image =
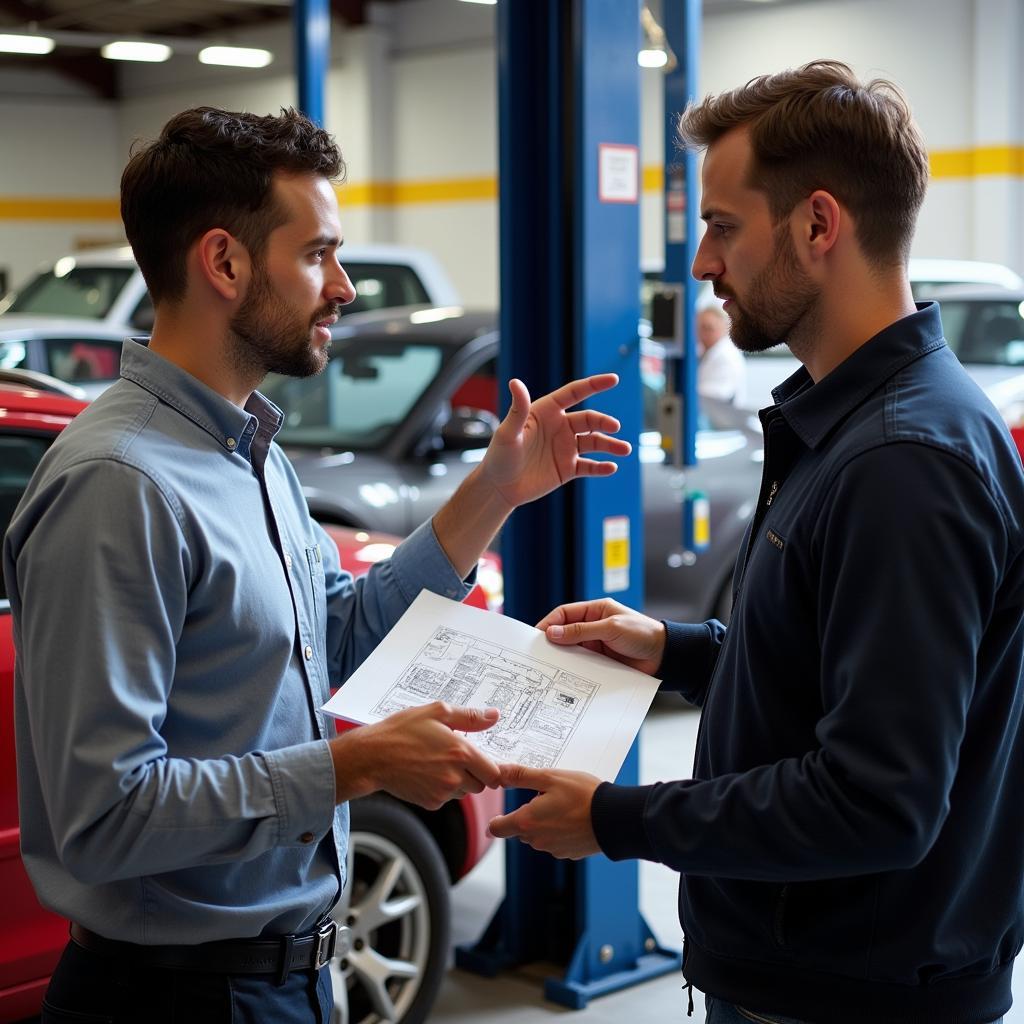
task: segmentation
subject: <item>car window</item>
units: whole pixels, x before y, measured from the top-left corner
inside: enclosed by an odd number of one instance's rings
[[[103,319],[134,272],[134,267],[99,267],[77,266],[59,275],[57,269],[39,274],[14,296],[7,312],[41,315],[75,316],[94,319]]]
[[[979,301],[947,299],[939,303],[944,333],[951,348],[964,363],[1012,366],[1024,365],[1024,303],[1011,299],[1006,300],[994,299]]]
[[[0,341],[0,369],[27,368],[27,345],[22,341]]]
[[[22,496],[30,478],[43,455],[52,442],[52,438],[26,435],[0,435],[0,538],[6,533],[15,509]],[[2,573],[0,573],[0,600],[7,600]]]
[[[47,373],[61,380],[74,383],[86,381],[109,381],[118,379],[122,346],[122,341],[70,338],[48,339],[45,348],[47,360]]]
[[[344,348],[332,357],[323,373],[301,379],[270,374],[261,389],[264,395],[281,408],[286,417],[278,438],[281,443],[366,449],[378,448],[398,426],[434,379],[443,364],[443,352],[438,346],[427,344],[404,344],[378,340]]]
[[[343,250],[339,256],[356,290],[356,298],[342,309],[342,313],[346,314],[391,307],[428,303],[430,299],[419,278],[411,267],[402,265],[357,263],[346,265]]]

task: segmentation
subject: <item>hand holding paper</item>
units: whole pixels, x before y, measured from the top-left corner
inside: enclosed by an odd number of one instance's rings
[[[584,772],[532,769],[517,765],[502,765],[501,782],[506,787],[538,790],[538,795],[515,811],[492,819],[489,827],[491,834],[498,838],[518,838],[535,849],[549,853],[556,857],[576,860],[600,852],[592,827],[590,814],[593,795],[601,780]]]

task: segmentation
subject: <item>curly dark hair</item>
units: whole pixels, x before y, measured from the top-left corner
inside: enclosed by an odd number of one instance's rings
[[[683,147],[706,148],[734,128],[747,127],[753,154],[748,174],[749,184],[765,193],[775,222],[790,213],[797,203],[818,188],[829,192],[852,213],[861,250],[879,267],[905,263],[930,174],[927,152],[906,100],[897,86],[881,78],[862,84],[844,62],[821,59],[797,68],[755,78],[740,87],[689,105],[678,121],[678,138]]]
[[[191,244],[208,230],[219,226],[241,240],[256,261],[261,257],[269,233],[283,221],[283,213],[271,197],[274,172],[318,174],[332,180],[343,179],[346,167],[333,137],[295,109],[282,109],[279,116],[227,111],[210,107],[199,107],[179,113],[165,125],[158,139],[145,145],[135,144],[121,179],[121,214],[129,241],[155,304],[181,300],[186,288],[186,255]]]

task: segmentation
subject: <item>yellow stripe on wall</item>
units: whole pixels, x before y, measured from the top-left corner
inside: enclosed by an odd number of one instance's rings
[[[338,186],[337,193],[343,207],[395,206],[496,200],[499,194],[497,176],[490,175],[413,181],[351,183]],[[119,204],[117,198],[32,197],[0,196],[0,221],[119,221]],[[995,176],[1024,177],[1024,145],[1005,145],[956,150],[937,150],[930,153],[930,168],[934,180],[964,179]],[[642,185],[644,193],[658,193],[663,189],[664,173],[661,165],[647,165],[642,168]]]
[[[110,198],[9,197],[0,197],[0,220],[53,220],[66,221],[99,220],[103,221],[120,219],[118,199]]]

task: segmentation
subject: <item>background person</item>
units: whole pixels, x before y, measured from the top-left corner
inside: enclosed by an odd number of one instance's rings
[[[746,378],[747,370],[745,357],[729,338],[729,318],[720,305],[708,305],[698,310],[696,317],[697,345],[699,354],[697,373],[697,389],[698,395],[742,406],[746,399]]]
[[[1001,1018],[1011,1004],[1011,971],[1024,939],[1024,832],[1019,821],[1024,781],[1024,526],[1024,473],[1003,420],[945,344],[937,305],[913,303],[905,267],[928,176],[928,155],[902,95],[887,82],[860,83],[845,64],[823,61],[761,78],[687,109],[679,125],[685,144],[705,147],[701,209],[708,226],[692,269],[725,299],[735,344],[748,352],[786,342],[804,366],[777,389],[779,404],[761,412],[765,441],[763,483],[735,576],[731,623],[661,624],[609,600],[562,605],[539,624],[555,643],[584,643],[660,678],[703,711],[692,779],[625,788],[577,773],[505,767],[503,780],[541,794],[491,825],[491,831],[566,858],[594,854],[659,861],[679,870],[685,978],[707,994],[709,1024],[792,1021],[820,1024],[981,1024]]]
[[[612,373],[577,381],[533,403],[521,381],[511,381],[513,404],[481,463],[439,513],[358,582],[341,570],[335,545],[309,515],[297,477],[273,439],[284,416],[255,390],[268,372],[305,376],[324,369],[337,312],[355,293],[339,261],[342,236],[334,187],[344,165],[331,137],[293,110],[272,118],[199,107],[172,118],[156,142],[133,155],[121,180],[125,230],[157,307],[150,345],[126,342],[119,380],[62,432],[34,474],[4,541],[4,568],[16,644],[15,715],[23,860],[42,904],[72,921],[72,938],[49,984],[42,1021],[326,1022],[332,1014],[329,913],[344,883],[349,800],[379,790],[429,808],[499,781],[496,766],[458,733],[488,727],[497,715],[433,703],[338,736],[319,707],[375,646],[423,588],[457,599],[468,593],[481,552],[513,508],[579,476],[610,474],[616,467],[589,454],[629,452],[628,443],[607,436],[619,423],[598,411],[567,412],[569,407],[615,384]]]

